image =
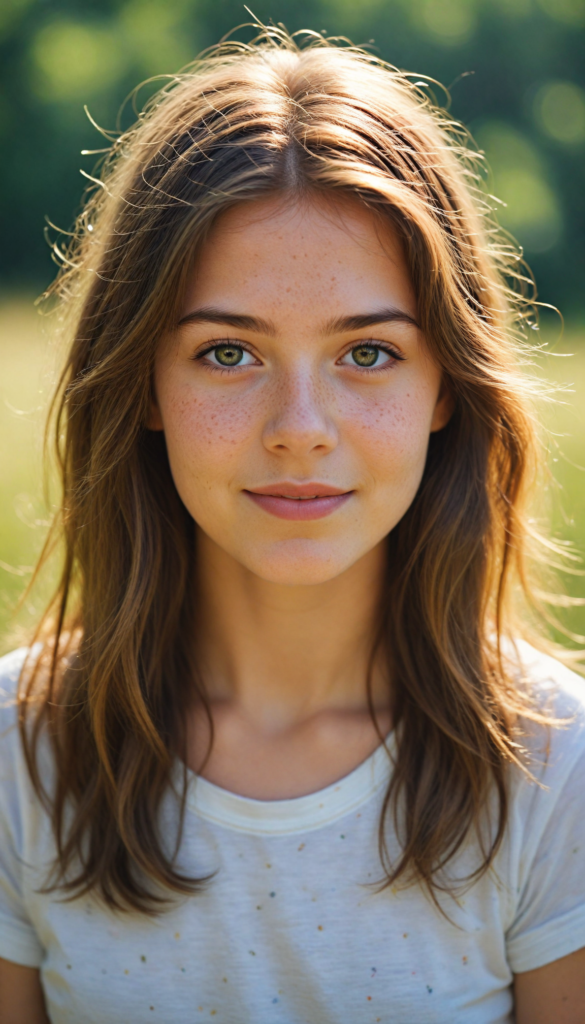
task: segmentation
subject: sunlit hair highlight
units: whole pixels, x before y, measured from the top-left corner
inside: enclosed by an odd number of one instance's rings
[[[507,820],[507,768],[522,759],[517,721],[544,718],[501,654],[501,642],[514,625],[512,592],[521,588],[529,597],[525,500],[536,471],[538,449],[517,337],[528,306],[519,256],[499,233],[478,186],[476,161],[463,132],[407,76],[358,49],[307,34],[302,46],[280,29],[269,29],[248,45],[227,41],[170,81],[148,102],[136,125],[114,141],[81,218],[57,286],[73,338],[53,412],[64,499],[52,533],[65,544],[64,570],[57,592],[41,627],[43,654],[22,676],[21,731],[32,779],[49,807],[58,844],[52,885],[73,896],[95,889],[109,905],[153,912],[173,893],[195,893],[204,882],[182,875],[176,862],[181,830],[170,845],[158,832],[162,800],[172,788],[183,811],[187,776],[175,769],[185,759],[184,721],[194,691],[207,707],[194,641],[195,526],[174,488],[162,435],[146,429],[155,354],[164,332],[177,323],[182,295],[202,242],[217,216],[235,204],[273,195],[351,199],[390,221],[401,238],[417,297],[419,324],[453,394],[455,411],[447,427],[432,436],[423,480],[413,504],[389,537],[387,579],[379,618],[376,650],[390,665],[397,755],[379,832],[385,884],[423,883],[435,895],[451,859],[474,829],[485,839],[474,876],[487,869],[500,845]],[[50,793],[43,790],[38,754],[47,732],[57,771]],[[399,862],[390,862],[385,842],[387,815],[394,815],[403,849]],[[481,819],[493,793],[496,808],[487,839]]]

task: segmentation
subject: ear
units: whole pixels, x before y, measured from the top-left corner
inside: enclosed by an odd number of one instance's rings
[[[164,428],[162,419],[158,403],[156,397],[153,392],[149,405],[149,410],[146,421],[146,428],[152,431],[162,431]]]
[[[430,432],[436,432],[442,430],[448,423],[455,409],[455,401],[452,392],[443,376],[431,423]]]

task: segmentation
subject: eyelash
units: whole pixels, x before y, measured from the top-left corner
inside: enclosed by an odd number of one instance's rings
[[[202,360],[213,351],[217,349],[226,346],[242,349],[243,351],[253,355],[252,351],[242,342],[235,342],[229,339],[219,340],[208,346],[204,351],[198,353],[193,357],[197,361]],[[207,362],[207,368],[213,372],[224,374],[231,374],[233,370],[237,370],[239,366],[227,367]]]
[[[400,362],[405,360],[404,356],[399,354],[390,344],[364,339],[353,345],[343,354],[342,359],[356,349],[362,347],[369,347],[377,349],[385,353],[395,361]],[[217,341],[195,356],[194,360],[202,360],[213,351],[224,346],[239,348],[253,356],[252,352],[243,342],[234,342],[230,339]],[[207,367],[213,372],[224,374],[231,374],[239,366],[229,367],[208,363]],[[354,369],[367,373],[380,372],[390,368],[389,364],[383,364],[382,366],[360,367],[356,364]]]
[[[368,339],[363,339],[349,347],[341,358],[343,359],[353,351],[361,347],[374,348],[390,356],[394,362],[400,362],[405,361],[405,356],[401,355],[397,350],[387,343],[384,343]],[[360,367],[356,364],[352,367],[354,369],[369,373],[380,372],[391,368],[394,363],[387,363],[380,366],[364,367]]]

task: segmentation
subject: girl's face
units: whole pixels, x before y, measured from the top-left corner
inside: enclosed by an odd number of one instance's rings
[[[415,297],[398,240],[391,229],[357,203],[310,200],[291,206],[272,198],[235,207],[218,219],[202,250],[184,301],[182,320],[160,349],[155,370],[155,398],[150,427],[164,430],[172,474],[181,499],[204,534],[248,570],[265,580],[291,585],[316,584],[334,578],[379,546],[413,502],[423,472],[430,433],[445,426],[452,405],[417,324]]]

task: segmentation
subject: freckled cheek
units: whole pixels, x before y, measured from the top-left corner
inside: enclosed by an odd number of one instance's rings
[[[220,400],[212,396],[198,397],[191,394],[175,402],[163,417],[168,448],[172,463],[195,470],[212,471],[240,456],[254,441],[260,433],[257,410],[249,403],[238,400],[239,396],[235,395],[225,397]]]
[[[391,471],[409,470],[415,472],[425,458],[429,439],[430,416],[425,408],[408,402],[375,402],[362,407],[359,413],[346,420],[346,431],[374,475]]]

